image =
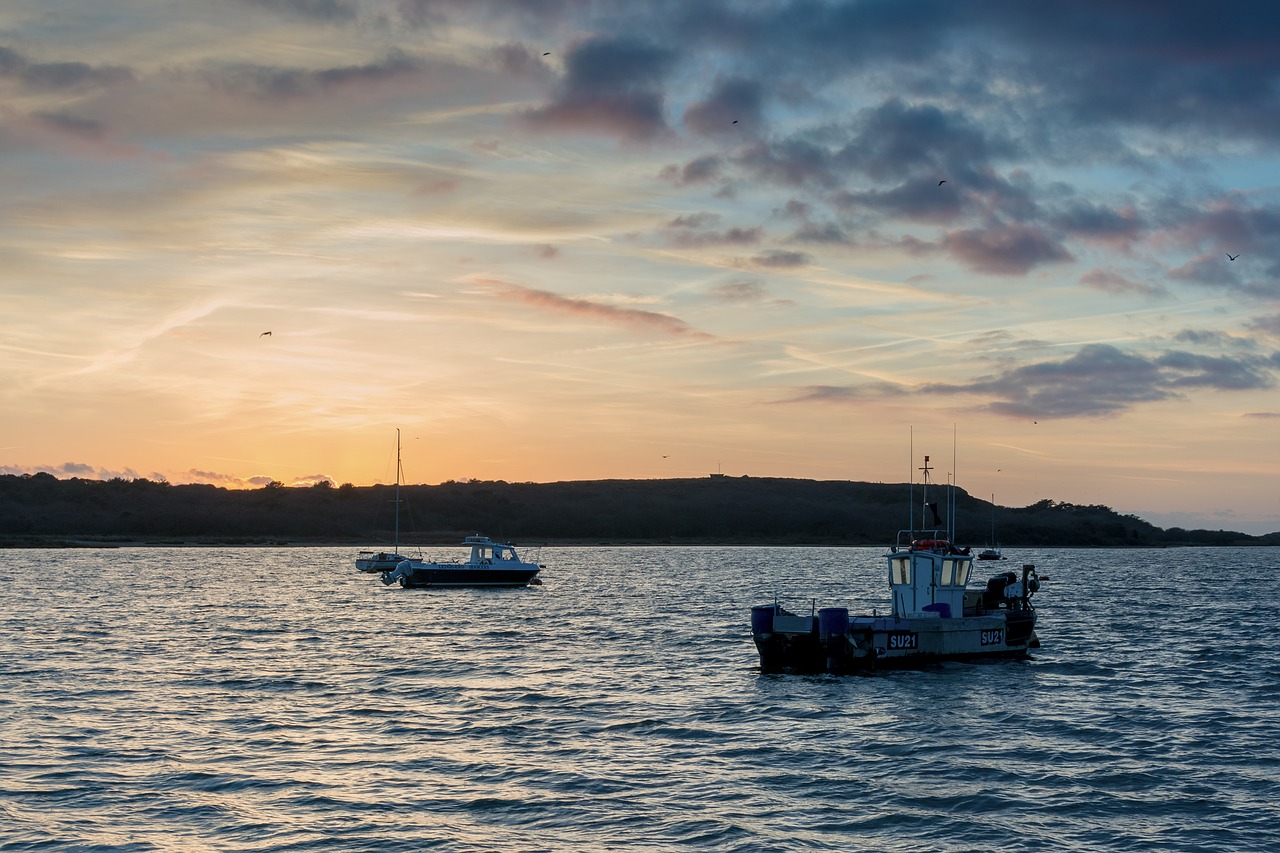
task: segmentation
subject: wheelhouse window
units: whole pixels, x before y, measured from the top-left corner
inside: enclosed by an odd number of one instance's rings
[[[896,585],[911,584],[910,557],[902,557],[891,559],[891,584]]]
[[[944,559],[941,566],[940,579],[939,583],[943,586],[952,586],[954,578],[956,561],[951,559]]]

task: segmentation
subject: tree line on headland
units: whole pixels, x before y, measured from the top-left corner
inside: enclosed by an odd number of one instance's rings
[[[908,528],[908,484],[713,476],[708,478],[521,483],[476,481],[400,486],[399,540],[406,545],[453,543],[474,532],[521,543],[597,543],[888,545],[899,529]],[[177,544],[348,544],[379,548],[391,543],[396,523],[396,488],[389,485],[288,487],[276,482],[259,489],[233,490],[207,485],[176,485],[144,479],[64,480],[39,472],[31,475],[0,475],[0,547],[128,543]],[[983,548],[992,536],[1004,547],[1083,547],[1280,544],[1280,532],[1257,536],[1231,531],[1161,529],[1133,515],[1122,515],[1103,505],[1086,506],[1045,500],[1023,507],[997,507],[960,489],[934,488],[930,495],[944,518],[953,499],[958,543]],[[926,508],[915,507],[915,524],[922,527]]]

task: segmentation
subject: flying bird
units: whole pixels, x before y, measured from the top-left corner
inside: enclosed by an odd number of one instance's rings
[[[271,336],[273,332],[269,331],[263,331],[259,336],[260,338],[264,336]]]
[[[732,122],[733,124],[737,124],[738,122],[738,120],[733,120]]]
[[[545,52],[541,55],[545,56],[549,56],[550,54],[550,52]]]
[[[944,179],[938,182],[938,186],[940,186],[945,183],[948,182]]]
[[[1235,255],[1234,256],[1228,253],[1225,253],[1230,261],[1232,261],[1236,260],[1239,256],[1239,254]]]

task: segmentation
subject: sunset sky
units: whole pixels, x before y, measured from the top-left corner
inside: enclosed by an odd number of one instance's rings
[[[1280,531],[1280,6],[1266,2],[662,0],[5,0],[0,10],[0,472],[228,485],[393,482],[398,427],[408,482],[751,476],[905,482],[923,454],[968,492],[1010,507],[1046,499],[1108,506],[1164,526]]]

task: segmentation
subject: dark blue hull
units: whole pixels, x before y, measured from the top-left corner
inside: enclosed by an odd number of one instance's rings
[[[1036,619],[1033,610],[983,612],[955,619],[946,618],[898,619],[890,617],[845,617],[843,609],[835,609],[839,624],[833,631],[824,623],[826,610],[815,616],[797,617],[770,606],[753,608],[753,638],[759,655],[762,672],[824,673],[841,674],[893,669],[912,669],[948,661],[971,661],[1025,658],[1038,644],[1034,631]]]
[[[407,588],[436,587],[519,587],[528,586],[534,581],[541,568],[535,566],[530,568],[499,568],[493,569],[456,567],[444,567],[425,569],[416,568],[411,572],[402,575],[399,580],[401,586]]]

